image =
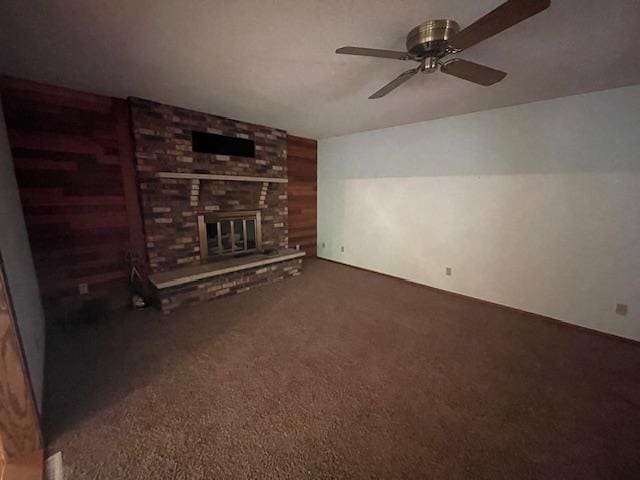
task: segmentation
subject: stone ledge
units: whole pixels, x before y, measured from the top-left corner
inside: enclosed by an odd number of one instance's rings
[[[159,290],[183,285],[201,280],[231,273],[299,258],[305,256],[305,252],[290,249],[286,249],[272,255],[262,254],[258,253],[249,256],[213,262],[177,270],[150,275],[149,279],[155,288]]]

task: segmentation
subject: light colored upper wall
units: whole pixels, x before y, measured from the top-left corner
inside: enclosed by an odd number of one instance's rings
[[[38,409],[42,411],[42,399],[44,367],[45,330],[44,319],[37,282],[14,171],[1,104],[0,105],[0,248],[15,313],[17,326],[19,331]]]
[[[640,340],[640,85],[363,133],[320,140],[318,147],[318,255],[440,288],[530,311],[598,330]],[[630,305],[626,318],[614,313],[616,302]],[[453,268],[453,276],[445,276],[445,267]]]

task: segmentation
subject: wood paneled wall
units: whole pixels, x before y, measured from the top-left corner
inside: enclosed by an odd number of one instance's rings
[[[123,306],[128,300],[128,273],[127,252],[133,252],[146,264],[143,230],[138,200],[133,159],[128,106],[126,100],[101,96],[4,77],[0,84],[0,90],[22,203],[33,256],[42,295],[60,300],[66,304],[81,301],[77,285],[88,283],[90,297],[108,298],[112,307]]]
[[[289,244],[292,248],[298,245],[310,256],[316,256],[317,216],[317,141],[289,135],[287,139],[288,179]]]
[[[78,304],[84,297],[79,296],[78,285],[88,283],[90,297],[108,298],[113,308],[128,303],[128,273],[127,252],[133,252],[139,260],[144,274],[148,267],[135,175],[128,104],[126,100],[102,96],[2,76],[0,90],[24,213],[42,297],[60,300],[64,304]],[[289,246],[299,245],[310,256],[316,256],[317,141],[288,135],[287,144]]]

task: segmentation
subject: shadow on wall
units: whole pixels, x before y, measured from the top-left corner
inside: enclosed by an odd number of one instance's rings
[[[640,172],[640,115],[640,85],[618,89],[545,101],[374,131],[326,139],[319,142],[319,170],[325,179],[342,178],[424,177],[434,176],[545,174],[611,172]]]

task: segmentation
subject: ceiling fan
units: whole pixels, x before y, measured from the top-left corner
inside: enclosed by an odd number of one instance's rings
[[[335,50],[339,54],[343,54],[416,61],[418,66],[403,73],[373,94],[368,98],[373,99],[383,97],[418,73],[434,73],[439,65],[442,72],[485,86],[490,86],[505,78],[505,72],[459,58],[444,60],[446,56],[458,53],[509,28],[514,25],[548,8],[552,0],[509,0],[462,30],[455,21],[446,19],[428,20],[417,26],[408,33],[406,42],[407,52],[346,46]]]

